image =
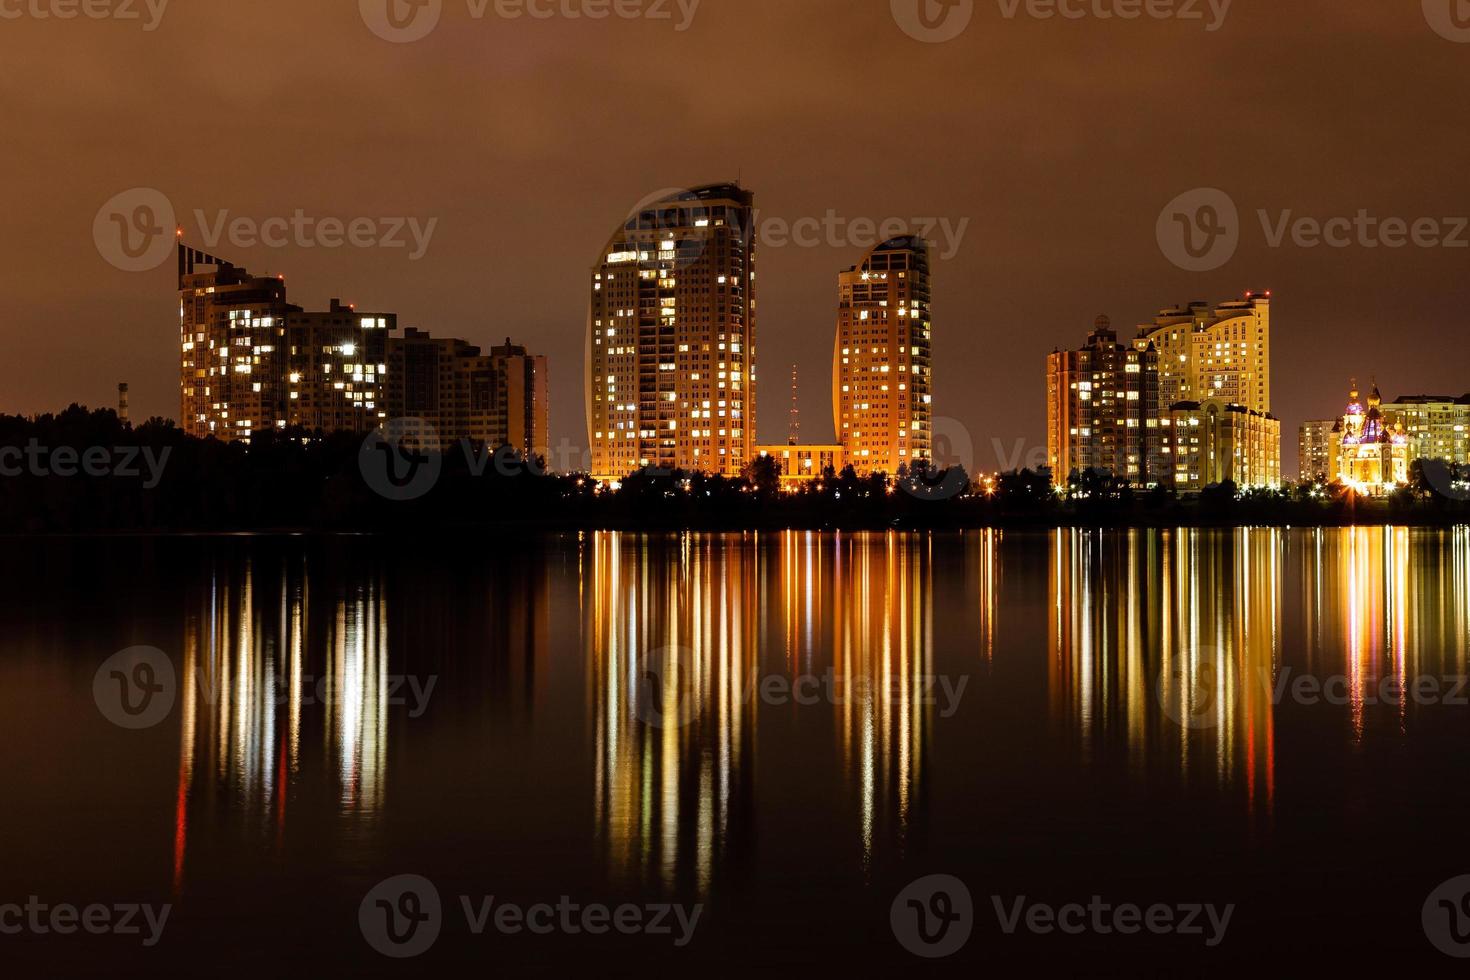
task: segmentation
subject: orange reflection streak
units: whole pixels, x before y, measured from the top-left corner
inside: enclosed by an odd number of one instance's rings
[[[685,884],[705,893],[727,847],[732,808],[747,794],[745,762],[752,750],[756,713],[750,689],[756,674],[763,553],[759,536],[643,538],[604,532],[593,534],[583,560],[584,638],[596,749],[597,828],[601,849],[616,879],[671,889]],[[792,554],[783,545],[777,555]]]
[[[1282,533],[1276,530],[1244,529],[1229,532],[1103,533],[1068,528],[1052,533],[1049,551],[1048,701],[1053,719],[1075,739],[1082,759],[1090,759],[1116,745],[1124,745],[1135,773],[1160,763],[1174,768],[1182,781],[1204,775],[1222,787],[1239,786],[1251,811],[1271,812],[1275,789],[1275,749],[1272,681],[1280,644]]]

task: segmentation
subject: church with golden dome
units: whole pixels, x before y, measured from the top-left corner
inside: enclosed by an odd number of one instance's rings
[[[1408,436],[1401,424],[1387,421],[1382,410],[1382,397],[1375,380],[1365,405],[1355,380],[1347,408],[1333,433],[1339,480],[1362,495],[1385,496],[1408,482],[1410,449]]]

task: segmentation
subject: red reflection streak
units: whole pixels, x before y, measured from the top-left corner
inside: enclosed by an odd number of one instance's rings
[[[176,803],[173,875],[173,894],[176,899],[181,895],[187,839],[188,822],[187,813],[189,760],[181,758]]]

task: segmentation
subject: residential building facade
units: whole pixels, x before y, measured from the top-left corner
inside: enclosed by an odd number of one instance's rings
[[[880,472],[892,475],[933,458],[931,277],[928,245],[922,239],[907,236],[883,242],[868,252],[860,263],[838,275],[839,297],[833,363],[833,425],[846,460],[862,476]]]
[[[1150,344],[1140,348],[1119,343],[1108,316],[1099,316],[1083,348],[1071,351],[1054,351],[1047,359],[1048,429],[1048,463],[1057,482],[1064,483],[1074,474],[1090,470],[1106,473],[1140,487],[1166,480],[1158,411],[1159,354]]]
[[[614,481],[645,466],[737,476],[754,453],[756,438],[756,332],[754,196],[736,184],[720,184],[667,195],[630,214],[605,245],[591,273],[585,399],[594,478]]]
[[[1164,451],[1172,466],[1174,489],[1181,494],[1197,493],[1209,487],[1231,482],[1241,489],[1278,488],[1281,483],[1281,424],[1275,417],[1220,399],[1202,402],[1179,402],[1172,406],[1166,419],[1161,420],[1164,438]]]

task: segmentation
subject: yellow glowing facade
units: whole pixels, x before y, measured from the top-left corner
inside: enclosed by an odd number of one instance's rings
[[[1196,493],[1208,487],[1232,482],[1240,489],[1273,488],[1281,486],[1281,423],[1275,417],[1220,400],[1211,400],[1203,403],[1185,402],[1174,404],[1162,420],[1164,457],[1172,467],[1174,487],[1179,493]]]
[[[895,476],[901,468],[932,460],[932,334],[929,249],[919,238],[905,237],[886,241],[870,251],[859,265],[839,274],[839,299],[833,373],[834,428],[847,462],[862,476],[880,472]]]
[[[1263,414],[1271,413],[1270,293],[1248,293],[1242,301],[1225,302],[1214,307],[1200,302],[1161,311],[1152,324],[1142,325],[1135,346],[1142,351],[1152,343],[1159,353],[1158,409],[1161,419],[1176,402],[1220,400]]]
[[[815,481],[821,478],[827,469],[839,474],[846,465],[843,447],[839,445],[787,445],[756,446],[756,452],[758,457],[770,457],[776,460],[780,468],[782,485],[796,485]]]
[[[610,482],[647,467],[737,476],[752,456],[756,439],[756,357],[755,236],[752,194],[736,185],[716,185],[671,195],[633,213],[607,243],[591,273],[585,399],[594,478]]]
[[[1400,397],[1393,402],[1382,406],[1384,417],[1389,424],[1401,428],[1409,442],[1410,460],[1441,460],[1460,466],[1470,465],[1470,394],[1458,398],[1440,395],[1417,395]]]

